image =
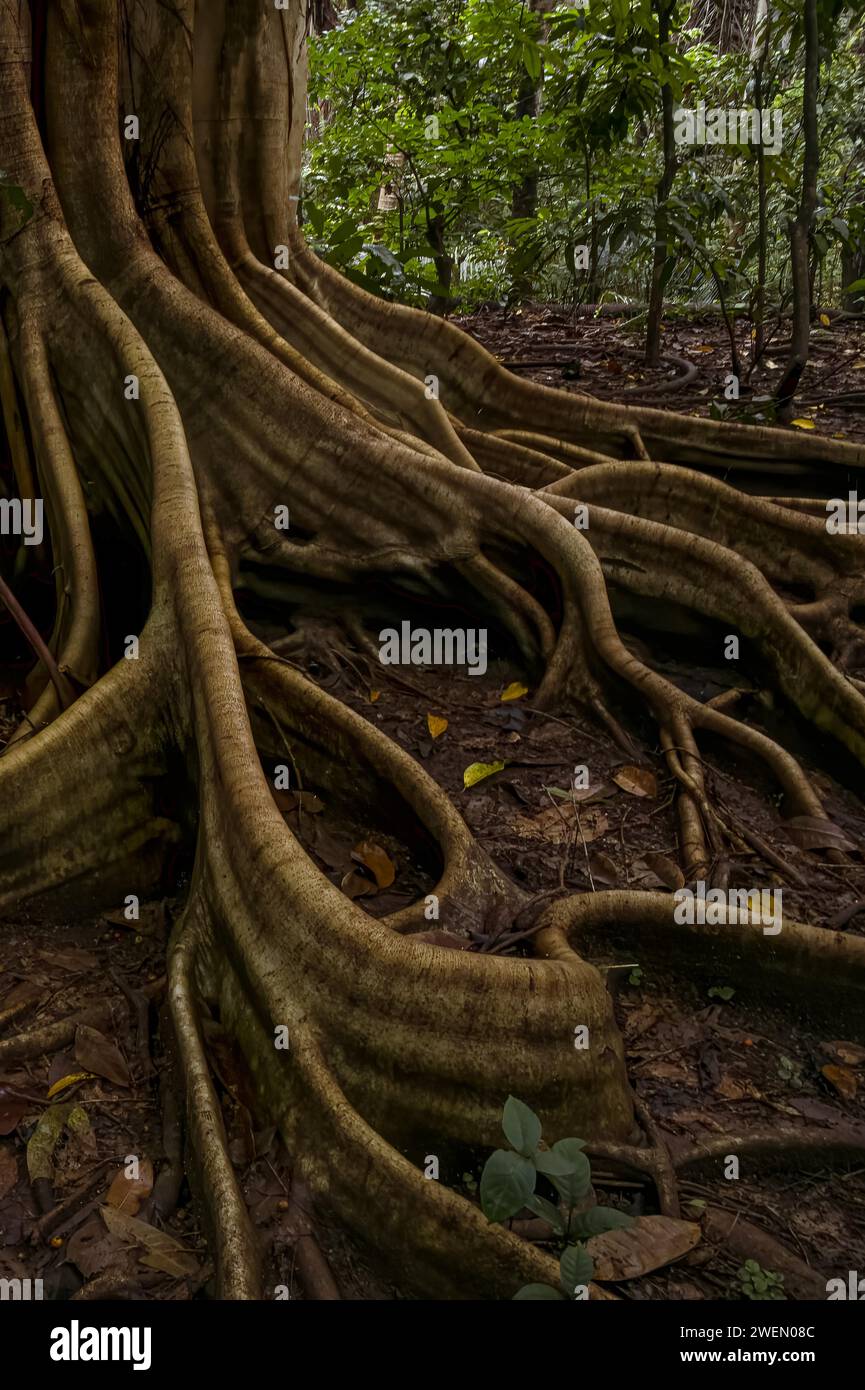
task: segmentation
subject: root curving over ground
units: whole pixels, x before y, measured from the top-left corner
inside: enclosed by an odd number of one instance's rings
[[[865,637],[856,617],[865,602],[865,538],[827,535],[824,523],[781,497],[843,494],[865,464],[865,451],[852,445],[621,407],[524,383],[445,321],[371,298],[308,251],[294,217],[304,103],[302,6],[284,13],[257,0],[126,0],[0,0],[0,163],[32,211],[7,198],[0,205],[2,312],[20,411],[14,456],[19,493],[43,496],[57,586],[53,633],[30,678],[31,708],[0,760],[0,907],[72,902],[93,910],[152,891],[180,845],[194,844],[194,870],[168,955],[168,992],[186,1099],[187,1130],[225,1298],[259,1296],[255,1242],[227,1150],[200,1019],[206,1005],[236,1038],[306,1187],[349,1227],[368,1237],[408,1286],[432,1295],[510,1297],[523,1282],[556,1282],[552,1258],[422,1172],[404,1153],[416,1138],[493,1146],[509,1092],[534,1106],[550,1136],[579,1133],[595,1148],[659,1171],[658,1153],[635,1105],[605,980],[580,950],[584,936],[614,926],[722,953],[731,976],[757,970],[855,1004],[865,988],[865,940],[790,922],[772,942],[745,920],[713,929],[676,927],[670,897],[633,889],[534,903],[478,846],[450,799],[406,751],[255,636],[243,614],[242,593],[256,590],[275,606],[349,585],[358,594],[352,636],[363,642],[364,595],[388,591],[397,628],[413,599],[459,608],[518,653],[538,709],[580,708],[628,747],[628,717],[649,715],[676,786],[681,862],[687,878],[719,881],[733,831],[707,789],[700,743],[720,740],[766,767],[790,815],[824,819],[822,799],[792,753],[723,705],[702,703],[648,666],[620,639],[609,592],[672,607],[741,637],[796,715],[865,769],[865,693],[847,671]],[[401,825],[436,871],[441,927],[541,912],[527,957],[444,950],[424,940],[424,900],[376,921],[321,874],[279,813],[264,766],[287,753],[306,780],[346,805]],[[141,630],[108,617],[120,559],[103,541],[119,536]],[[573,1048],[575,1026],[589,1027],[591,1047]],[[126,116],[138,116],[140,139],[124,139]],[[137,660],[122,656],[127,636],[138,637]],[[676,1179],[658,1177],[671,1209]],[[315,639],[298,623],[295,650]]]

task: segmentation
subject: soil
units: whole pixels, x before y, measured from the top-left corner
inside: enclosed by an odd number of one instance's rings
[[[771,412],[771,397],[787,362],[782,334],[789,334],[789,321],[776,329],[752,375],[748,375],[751,327],[742,317],[735,320],[734,335],[742,368],[740,396],[736,402],[725,398],[727,379],[732,372],[730,339],[723,319],[717,311],[679,316],[672,311],[663,325],[661,353],[683,360],[648,369],[642,362],[645,318],[636,311],[613,312],[608,305],[600,314],[551,305],[529,305],[510,312],[490,307],[454,320],[519,376],[568,391],[681,413],[755,423],[777,423]],[[854,442],[865,441],[865,320],[824,313],[813,326],[810,358],[801,383],[790,429],[813,429],[817,433]],[[696,376],[679,386],[685,377],[688,362],[696,369]]]

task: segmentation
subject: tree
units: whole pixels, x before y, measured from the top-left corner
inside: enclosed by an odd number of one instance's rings
[[[802,24],[804,32],[803,130],[804,134],[804,154],[799,208],[790,230],[793,313],[790,352],[784,373],[775,391],[781,410],[789,412],[802,374],[808,362],[812,305],[811,253],[811,238],[817,206],[817,184],[820,156],[817,107],[818,103],[820,64],[820,39],[818,19],[818,0],[804,0]]]
[[[678,932],[667,896],[629,890],[534,903],[479,850],[449,797],[406,752],[252,634],[235,597],[244,577],[257,574],[279,598],[290,585],[351,590],[344,621],[359,626],[367,579],[387,579],[390,592],[469,600],[521,650],[540,707],[576,703],[625,738],[615,707],[622,690],[650,711],[678,789],[683,857],[689,877],[707,873],[729,834],[705,785],[697,735],[712,734],[767,764],[794,814],[822,817],[821,799],[792,756],[766,734],[694,699],[630,654],[617,635],[606,580],[646,599],[667,599],[731,626],[761,648],[780,693],[861,765],[865,762],[865,699],[815,643],[843,648],[861,587],[862,539],[828,536],[820,521],[718,482],[715,473],[766,478],[791,462],[833,479],[863,466],[863,450],[840,443],[608,405],[519,382],[451,324],[366,294],[308,251],[295,221],[303,115],[304,10],[251,0],[129,0],[121,44],[115,0],[38,0],[0,5],[2,192],[0,203],[2,306],[21,428],[3,408],[24,492],[28,460],[45,497],[58,593],[48,661],[34,662],[29,716],[0,761],[0,906],[101,908],[153,890],[180,840],[196,845],[187,905],[169,944],[168,990],[199,1192],[208,1211],[221,1296],[254,1298],[260,1289],[251,1229],[227,1151],[200,1020],[210,1006],[244,1051],[261,1096],[309,1187],[415,1286],[434,1294],[511,1295],[524,1282],[556,1283],[555,1263],[408,1160],[412,1137],[432,1129],[445,1140],[493,1145],[508,1092],[536,1106],[548,1134],[581,1132],[641,1167],[655,1163],[651,1150],[633,1148],[634,1109],[610,1002],[600,975],[568,944],[590,929],[643,927],[649,937]],[[279,815],[261,761],[286,759],[335,797],[404,822],[439,872],[440,918],[478,924],[490,913],[541,912],[531,960],[449,951],[411,938],[425,923],[422,901],[377,923],[316,870]],[[790,925],[766,957],[754,929],[732,921],[711,944],[736,970],[761,968],[836,990],[862,988],[862,940]],[[525,580],[536,558],[560,594],[558,624]],[[773,584],[814,586],[807,632]],[[104,528],[125,547],[129,576],[100,570]],[[0,1059],[43,1052],[39,1030],[0,1043]],[[44,50],[32,64],[28,28],[47,21]],[[572,525],[575,498],[590,505],[589,531]],[[571,1046],[575,1025],[589,1027],[590,1048]]]

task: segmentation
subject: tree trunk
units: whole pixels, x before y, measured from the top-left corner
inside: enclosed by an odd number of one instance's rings
[[[804,65],[803,110],[804,154],[800,204],[798,213],[791,230],[791,268],[793,299],[793,310],[790,352],[784,373],[776,390],[779,412],[783,417],[791,414],[799,382],[808,362],[812,308],[810,257],[810,243],[817,203],[817,181],[819,165],[819,139],[817,109],[819,82],[819,38],[817,0],[804,0]]]
[[[438,1296],[509,1297],[525,1282],[557,1283],[557,1262],[421,1171],[430,1146],[496,1146],[509,1093],[535,1107],[550,1141],[572,1133],[653,1172],[662,1161],[638,1130],[610,995],[586,954],[593,935],[642,929],[641,943],[721,960],[724,980],[766,971],[781,991],[799,977],[837,1001],[857,997],[864,980],[861,939],[788,923],[772,944],[735,914],[719,929],[678,925],[670,896],[628,890],[536,899],[478,846],[450,795],[404,747],[304,672],[303,656],[336,645],[363,661],[384,592],[397,629],[417,595],[448,623],[468,605],[527,673],[534,707],[580,711],[626,742],[614,705],[625,691],[652,717],[677,796],[681,869],[691,879],[728,856],[725,820],[715,815],[697,737],[724,738],[774,774],[791,815],[822,816],[821,798],[792,756],[764,733],[696,700],[635,657],[618,636],[606,584],[648,603],[671,602],[743,633],[765,655],[765,679],[853,760],[865,767],[865,699],[816,644],[845,646],[864,570],[859,537],[829,537],[819,521],[717,481],[718,471],[764,494],[792,464],[810,495],[865,463],[860,447],[610,405],[520,382],[453,325],[359,291],[306,249],[295,219],[303,112],[303,6],[282,12],[253,0],[130,5],[131,42],[120,44],[115,0],[59,0],[48,5],[44,71],[31,63],[28,5],[0,6],[1,299],[21,421],[3,413],[44,494],[58,586],[50,653],[75,696],[69,706],[37,659],[29,714],[0,759],[0,911],[98,911],[157,890],[178,847],[193,859],[186,904],[169,942],[168,995],[186,1106],[192,1184],[206,1212],[220,1297],[261,1297],[257,1243],[229,1154],[202,1021],[207,1010],[236,1042],[256,1083],[259,1123],[278,1126],[301,1183],[408,1288]],[[422,864],[430,892],[378,921],[322,873],[279,811],[269,768],[288,757],[299,787],[318,790],[355,821],[393,835]],[[494,919],[520,938],[525,955],[448,950],[423,937],[429,904],[466,946]],[[243,608],[254,591],[294,622],[287,660],[252,633]],[[832,591],[822,630],[816,602],[807,632],[773,585]],[[91,529],[98,522],[124,547],[129,575],[104,571]],[[45,1052],[43,1035],[0,1040],[0,1061]],[[589,531],[572,525],[576,497],[592,511]],[[340,637],[321,618],[336,592]]]
[[[657,366],[660,361],[661,327],[665,278],[664,272],[668,262],[668,238],[666,224],[666,205],[674,183],[677,166],[674,135],[673,96],[669,83],[661,88],[663,168],[656,192],[655,225],[655,242],[648,294],[648,310],[645,355],[646,365]],[[659,46],[669,42],[676,0],[658,0]]]
[[[535,79],[524,66],[521,74],[515,110],[515,119],[535,121],[540,113],[543,93],[544,71],[542,61],[540,71]],[[526,170],[513,189],[511,210],[513,219],[527,219],[535,217],[537,207],[538,173],[536,166]],[[541,18],[554,7],[556,0],[529,0],[525,12],[527,22],[526,33],[537,42],[541,42],[546,35],[547,27]],[[512,265],[511,276],[511,298],[516,301],[525,295],[530,285],[530,276]],[[519,246],[514,247],[514,255],[518,254]]]

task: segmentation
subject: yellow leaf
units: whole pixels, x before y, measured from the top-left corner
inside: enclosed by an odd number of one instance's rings
[[[819,319],[820,323],[825,327],[830,327],[830,319],[828,315],[824,313],[825,314],[820,314]]]
[[[379,690],[371,690],[369,693],[369,701],[373,703],[379,700],[380,694]]]
[[[851,364],[852,369],[861,370],[865,370],[865,359],[859,358]]]
[[[528,693],[528,687],[518,682],[511,682],[503,692],[500,697],[501,701],[509,701],[521,698]]]
[[[814,421],[804,418],[792,419],[792,425],[802,429],[810,430],[815,428]]]
[[[470,765],[465,769],[463,775],[464,787],[469,788],[488,777],[504,769],[505,764],[502,760],[488,764],[478,762]]]
[[[50,1088],[47,1093],[47,1099],[51,1099],[65,1089],[75,1083],[91,1077],[92,1073],[86,1071],[82,1071],[77,1073],[69,1074],[55,1082]]]
[[[713,353],[715,350],[714,346],[706,344],[702,344],[694,346],[693,351],[699,353]]]
[[[433,739],[437,738],[447,730],[448,726],[448,719],[428,713],[427,718],[427,725],[429,732]]]

